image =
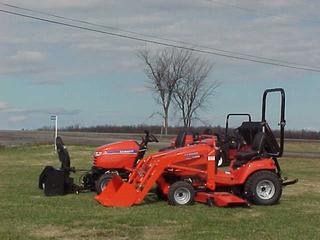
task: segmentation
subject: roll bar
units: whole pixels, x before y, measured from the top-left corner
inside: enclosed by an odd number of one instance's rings
[[[226,137],[228,133],[229,120],[230,116],[248,116],[249,122],[251,122],[251,115],[246,113],[230,113],[232,114],[228,114],[226,120],[225,135]]]
[[[284,145],[284,129],[286,124],[285,115],[285,93],[284,89],[280,88],[274,88],[272,89],[268,89],[264,91],[262,103],[262,123],[267,123],[266,118],[266,104],[267,96],[269,93],[278,92],[281,94],[281,106],[280,121],[278,124],[280,127],[280,151],[276,154],[273,155],[276,157],[281,157],[283,153]]]

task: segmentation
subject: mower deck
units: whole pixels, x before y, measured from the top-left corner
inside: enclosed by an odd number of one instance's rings
[[[195,201],[202,203],[206,203],[210,206],[215,205],[219,207],[236,206],[249,206],[248,202],[245,200],[239,197],[228,192],[209,192],[211,193],[205,192],[198,192],[195,197]]]

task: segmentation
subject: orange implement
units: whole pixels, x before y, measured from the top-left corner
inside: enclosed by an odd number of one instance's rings
[[[105,206],[124,207],[128,207],[132,206],[135,202],[137,197],[137,193],[136,190],[133,185],[129,184],[130,183],[123,182],[122,178],[116,174],[101,193],[95,197],[95,199]]]

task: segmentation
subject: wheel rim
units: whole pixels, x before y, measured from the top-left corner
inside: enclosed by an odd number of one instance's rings
[[[176,189],[176,191],[174,193],[174,198],[177,204],[182,205],[186,204],[190,201],[191,197],[191,193],[190,192],[187,188],[183,187]]]
[[[269,180],[261,180],[257,185],[256,190],[258,197],[265,200],[269,200],[270,199],[274,196],[275,192],[275,186],[273,182]]]

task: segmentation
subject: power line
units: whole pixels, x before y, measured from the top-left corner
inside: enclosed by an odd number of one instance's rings
[[[225,2],[223,2],[219,0],[206,0],[212,3],[220,5],[231,8],[237,9],[243,11],[252,13],[257,16],[274,17],[283,18],[287,18],[292,19],[298,21],[306,21],[315,23],[319,23],[320,21],[320,20],[316,20],[309,18],[300,17],[291,15],[280,15],[274,12],[266,11],[262,11],[257,9],[244,7],[237,5],[239,4],[234,4],[223,1]]]
[[[242,57],[236,56],[229,54],[218,53],[216,52],[204,50],[181,46],[179,45],[166,43],[158,41],[146,39],[138,37],[129,36],[127,35],[109,32],[76,25],[43,18],[33,16],[19,13],[2,9],[0,9],[0,12],[12,15],[28,18],[36,20],[50,23],[64,26],[72,28],[80,29],[88,31],[100,33],[116,37],[128,39],[143,42],[160,45],[168,47],[172,47],[196,52],[202,53],[219,56],[229,58],[264,64],[270,65],[287,68],[302,70],[316,72],[320,72],[320,69],[309,67],[305,67],[286,64],[275,63],[275,62],[259,60]]]
[[[267,60],[275,62],[298,66],[309,67],[309,66],[298,63],[281,60],[272,58],[268,58],[239,52],[220,49],[202,45],[197,44],[184,41],[179,41],[148,34],[143,34],[138,32],[110,26],[93,23],[88,21],[80,20],[73,18],[61,16],[42,11],[32,9],[18,6],[1,2],[0,3],[2,5],[13,8],[30,12],[49,16],[57,18],[85,24],[104,28],[118,31],[126,33],[134,34],[140,36],[152,38],[165,41],[169,41],[174,43],[188,45],[193,47],[208,49],[224,53],[234,54],[257,59]]]

